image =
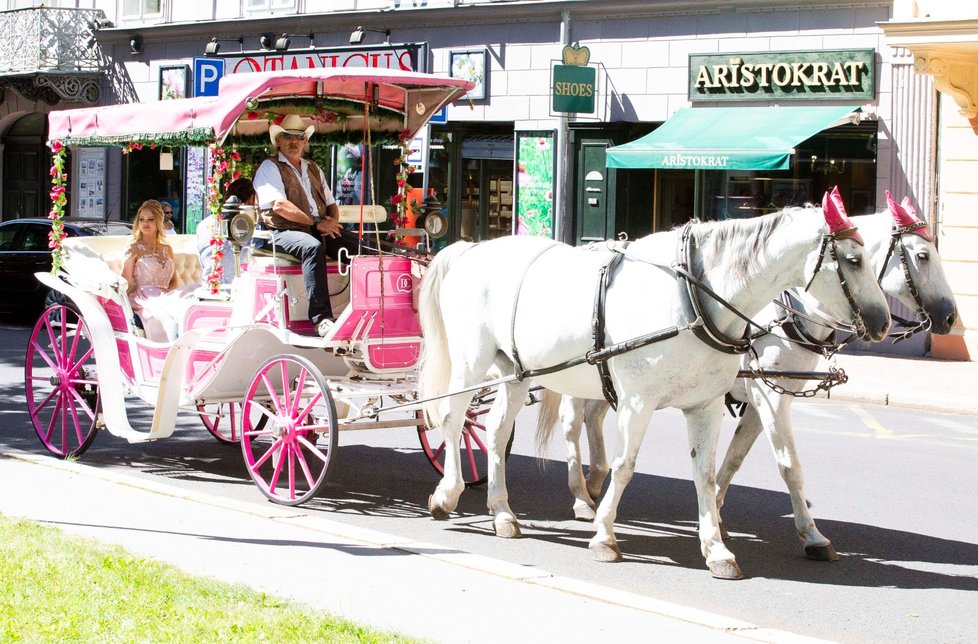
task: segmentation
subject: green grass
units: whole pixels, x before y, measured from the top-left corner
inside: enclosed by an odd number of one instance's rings
[[[289,601],[277,599],[243,586],[190,576],[174,566],[133,556],[120,547],[108,546],[29,521],[15,520],[0,515],[0,642],[353,642],[408,642],[413,640],[355,625]]]

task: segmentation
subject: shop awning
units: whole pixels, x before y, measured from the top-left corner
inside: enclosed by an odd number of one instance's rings
[[[823,130],[843,122],[857,108],[849,106],[764,106],[748,107],[682,108],[655,131],[639,139],[607,150],[607,168],[632,168],[738,170],[781,170],[789,168],[789,159],[796,145]]]

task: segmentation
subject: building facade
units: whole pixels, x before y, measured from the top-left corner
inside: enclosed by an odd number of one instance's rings
[[[217,0],[209,4],[188,0],[81,0],[49,3],[48,8],[99,13],[84,43],[91,41],[100,76],[98,103],[156,100],[213,91],[221,74],[310,66],[392,66],[471,78],[479,83],[468,99],[449,107],[418,144],[418,195],[448,215],[448,232],[440,243],[518,233],[550,235],[571,243],[666,230],[693,217],[712,219],[751,216],[820,199],[824,191],[838,184],[851,213],[873,212],[885,204],[884,191],[913,198],[936,231],[942,251],[951,246],[937,186],[938,101],[932,77],[915,73],[915,55],[888,42],[882,26],[895,18],[892,1],[790,3],[770,0],[676,2],[672,0],[332,0]],[[72,215],[128,219],[142,198],[170,198],[188,232],[202,214],[202,151],[138,150],[126,155],[108,149],[87,151],[72,163],[102,169],[82,188],[73,185]],[[726,166],[730,155],[679,154],[611,168],[608,150],[636,142],[682,115],[702,117],[709,111],[718,117],[699,137],[708,143],[743,132],[759,140],[769,133],[784,135],[788,149],[778,160]],[[343,194],[351,172],[369,172],[371,193],[358,198],[382,203],[394,192],[384,172],[392,152],[349,146],[320,153],[332,174],[335,190]],[[0,108],[0,135],[4,148],[41,146],[40,115],[72,104],[27,103],[10,84]],[[4,202],[24,201],[29,181],[3,168]],[[746,133],[747,123],[778,107],[762,135]],[[893,350],[922,354],[931,348],[925,337]],[[813,115],[818,115],[805,131],[788,127]]]

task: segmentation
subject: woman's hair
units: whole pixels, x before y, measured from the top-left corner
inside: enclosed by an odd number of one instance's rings
[[[242,204],[246,204],[253,198],[257,196],[256,190],[254,188],[252,180],[247,178],[242,177],[235,180],[228,185],[225,190],[225,201],[232,196],[237,197]]]
[[[162,204],[158,201],[154,199],[150,199],[143,202],[138,209],[136,215],[132,231],[132,236],[134,241],[139,241],[143,238],[139,226],[139,215],[145,211],[152,215],[156,225],[157,235],[157,242],[163,244],[167,244],[164,226],[164,218]]]

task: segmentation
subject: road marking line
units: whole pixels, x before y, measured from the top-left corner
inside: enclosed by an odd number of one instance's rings
[[[879,439],[890,439],[894,438],[894,433],[890,430],[886,428],[867,411],[860,406],[850,405],[849,409],[862,420],[865,425],[874,432],[875,437]]]

